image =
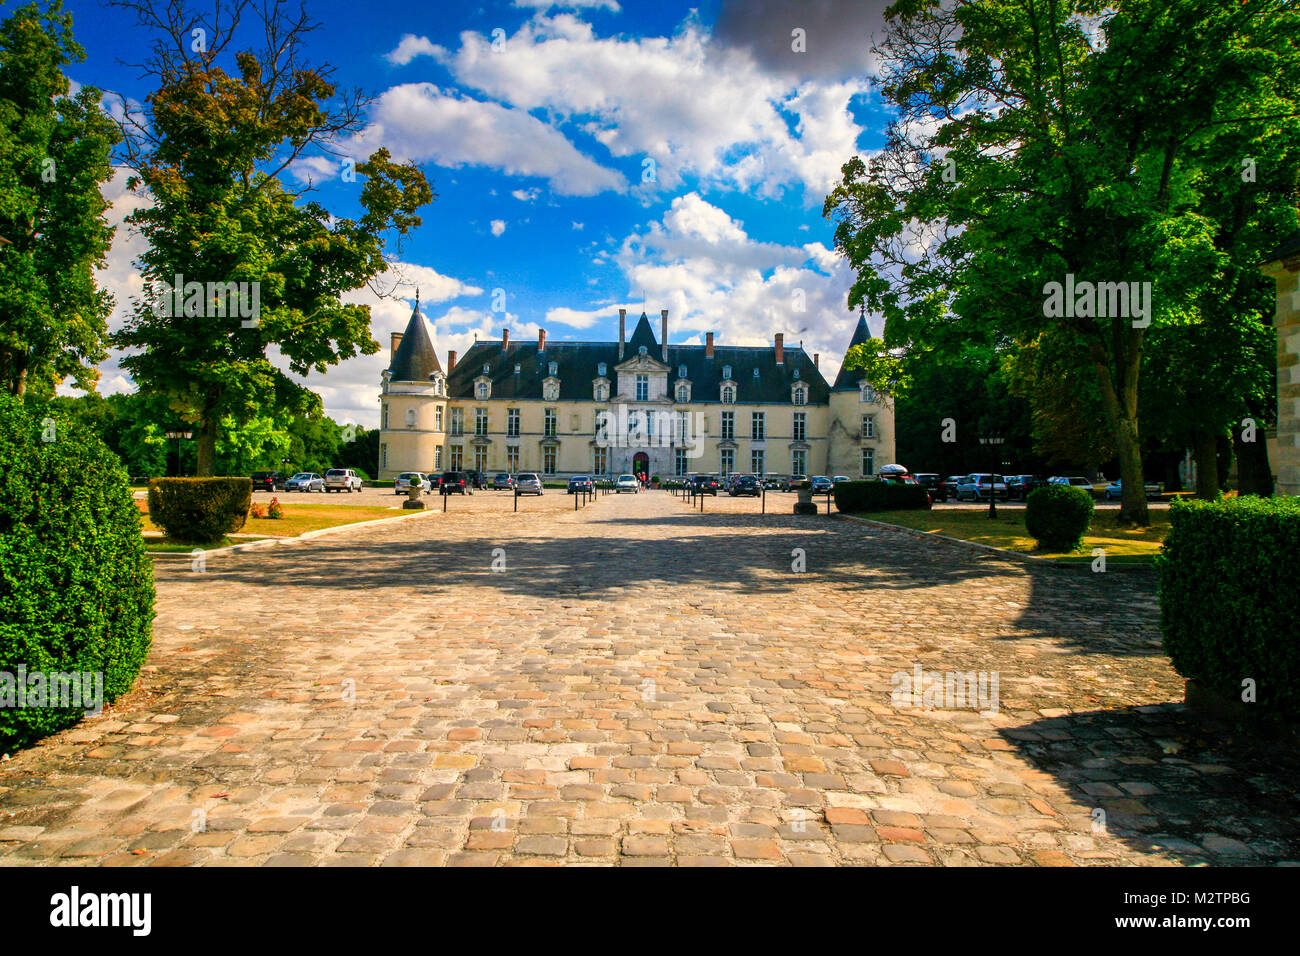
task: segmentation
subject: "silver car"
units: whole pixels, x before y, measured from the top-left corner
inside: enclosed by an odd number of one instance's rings
[[[509,473],[499,473],[494,476],[490,486],[494,490],[512,490],[514,487],[514,479]]]
[[[398,475],[394,480],[394,492],[398,495],[409,493],[410,484],[412,478],[419,478],[425,494],[432,494],[432,484],[426,474],[415,472],[406,472]]]
[[[285,482],[285,492],[297,491],[304,492],[319,491],[325,493],[325,481],[320,475],[313,473],[298,473]]]
[[[543,489],[541,480],[537,474],[533,473],[519,473],[515,479],[515,487],[519,495],[527,494],[543,495]]]

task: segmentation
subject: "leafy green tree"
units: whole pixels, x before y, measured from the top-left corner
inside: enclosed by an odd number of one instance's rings
[[[281,179],[294,163],[314,150],[332,150],[341,137],[359,130],[364,99],[336,91],[329,67],[307,63],[303,45],[313,25],[303,12],[290,18],[283,7],[237,0],[204,17],[180,0],[131,0],[120,5],[133,9],[156,40],[142,71],[156,83],[142,116],[125,113],[123,162],[133,169],[132,188],[147,190],[153,202],[129,218],[150,244],[140,263],[149,291],[114,342],[134,352],[122,362],[141,388],[167,395],[175,411],[196,427],[199,475],[214,474],[223,422],[247,423],[272,409],[302,414],[319,410],[319,398],[271,364],[266,351],[273,346],[299,376],[357,355],[375,353],[380,346],[371,337],[369,307],[342,303],[342,296],[386,270],[383,236],[391,230],[402,236],[422,222],[415,212],[434,198],[424,174],[412,164],[396,164],[382,147],[354,166],[362,178],[359,219],[337,217]],[[257,24],[257,49],[233,50],[244,24]],[[177,275],[187,286],[180,298],[168,293]]]
[[[114,233],[104,214],[107,205],[99,188],[111,177],[110,154],[119,134],[100,106],[101,91],[85,86],[73,94],[63,68],[86,57],[72,36],[72,15],[63,11],[59,0],[21,5],[0,24],[0,241],[0,372],[5,390],[21,397],[29,387],[48,397],[58,382],[68,377],[80,388],[91,388],[97,377],[94,364],[105,357],[106,320],[113,307],[113,298],[94,283],[94,269],[103,263]]]
[[[1072,351],[1071,366],[1092,371],[1125,484],[1120,519],[1146,524],[1138,391],[1148,328],[1188,323],[1226,266],[1255,266],[1266,249],[1296,225],[1292,146],[1300,135],[1295,89],[1300,70],[1300,12],[1288,0],[1124,0],[1116,5],[1090,0],[900,0],[889,9],[890,28],[882,49],[885,98],[900,111],[882,155],[870,164],[857,156],[844,165],[842,183],[826,198],[825,213],[839,216],[835,244],[859,272],[849,300],[885,314],[888,347],[958,348],[975,341],[1006,350],[1056,332]],[[1227,245],[1209,194],[1227,186],[1213,177],[1221,136],[1248,147],[1258,166],[1279,164],[1279,174],[1260,177],[1256,191],[1236,190],[1234,242]],[[1065,307],[1060,291],[1074,283],[1123,283],[1139,300],[1123,308],[1115,285],[1105,313],[1082,295]]]

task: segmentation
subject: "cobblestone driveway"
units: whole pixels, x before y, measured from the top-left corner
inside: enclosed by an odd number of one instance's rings
[[[518,516],[486,495],[452,504],[453,511],[267,551],[212,557],[201,574],[181,560],[159,565],[155,647],[137,689],[103,717],[64,732],[0,765],[0,863],[127,864],[469,864],[580,862],[636,864],[1117,864],[1255,863],[1300,860],[1295,759],[1235,740],[1181,708],[1182,684],[1159,650],[1151,578],[1144,573],[1035,568],[830,517],[757,516],[755,501],[707,500],[702,516],[665,493],[602,497],[578,514],[562,494],[529,502]],[[996,671],[999,711],[894,707],[894,674]]]

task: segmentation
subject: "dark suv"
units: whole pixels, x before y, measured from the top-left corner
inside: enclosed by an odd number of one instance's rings
[[[926,487],[930,494],[931,502],[947,502],[949,495],[948,488],[940,475],[931,473],[916,473],[914,476],[918,484]]]
[[[477,489],[485,489],[488,484],[488,480],[481,472],[474,470],[469,470],[465,472],[467,480],[472,488]]]
[[[286,477],[283,473],[267,471],[255,472],[251,477],[253,491],[270,491],[285,490]]]
[[[693,493],[698,494],[710,494],[717,497],[719,484],[717,478],[707,475],[695,475],[690,479],[689,486]]]
[[[467,473],[458,471],[447,471],[441,477],[440,490],[441,494],[472,494],[472,485]]]
[[[1028,494],[1037,488],[1045,485],[1046,481],[1041,476],[1027,475],[1008,476],[1007,483],[1008,499],[1026,501]]]
[[[729,488],[729,495],[733,497],[744,496],[753,496],[757,497],[761,495],[761,489],[757,480],[751,476],[746,475],[737,477],[731,484]]]

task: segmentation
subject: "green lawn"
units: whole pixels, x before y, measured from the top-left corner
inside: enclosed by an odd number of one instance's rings
[[[1067,560],[1092,561],[1092,549],[1104,548],[1108,561],[1149,563],[1157,553],[1169,529],[1168,512],[1150,512],[1151,524],[1145,528],[1124,527],[1117,524],[1118,511],[1099,511],[1094,514],[1089,533],[1084,536],[1083,550],[1072,555],[1035,551],[1035,540],[1025,530],[1023,509],[999,510],[997,519],[990,521],[985,511],[943,509],[867,512],[860,517],[1039,556],[1063,558]]]
[[[306,532],[393,516],[403,513],[399,507],[310,504],[290,504],[282,504],[284,517],[280,519],[258,518],[250,517],[238,534],[239,541],[270,537],[295,537]],[[143,528],[146,533],[159,533],[160,529],[151,522],[148,516],[146,501],[137,499],[136,503],[142,514]],[[193,546],[173,545],[171,550],[190,550]],[[165,550],[161,545],[150,550]],[[166,539],[156,539],[164,543]]]

